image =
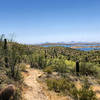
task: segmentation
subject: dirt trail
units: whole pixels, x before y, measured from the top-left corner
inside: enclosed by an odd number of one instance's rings
[[[28,65],[26,71],[28,71],[23,73],[24,78],[25,88],[23,90],[23,94],[22,95],[23,99],[21,100],[72,100],[68,97],[67,99],[67,97],[59,96],[55,93],[51,91],[47,91],[49,90],[44,88],[46,86],[42,84],[40,84],[37,80],[37,78],[43,74],[43,72],[37,69],[33,69],[29,67],[31,66]]]
[[[24,100],[48,100],[48,99],[44,92],[43,91],[43,90],[41,86],[37,81],[38,76],[42,75],[41,74],[41,72],[39,70],[35,69],[28,68],[27,70],[27,74],[24,73],[24,83],[25,83],[27,87],[26,91],[25,89],[23,94]]]

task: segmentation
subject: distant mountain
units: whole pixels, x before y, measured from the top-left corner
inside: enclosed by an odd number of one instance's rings
[[[53,43],[47,42],[39,44],[42,45],[65,45],[70,44],[77,45],[84,44],[82,45],[86,44],[87,45],[92,44],[90,45],[95,44],[100,44],[100,42],[85,42],[77,41],[79,42],[73,41],[69,41],[71,42],[59,42]]]

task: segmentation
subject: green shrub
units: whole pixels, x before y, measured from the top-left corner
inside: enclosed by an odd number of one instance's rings
[[[54,71],[61,73],[65,73],[69,70],[66,69],[68,69],[66,64],[64,59],[63,61],[62,59],[60,60],[61,59],[55,59],[55,60],[52,65],[54,67]]]
[[[47,79],[46,83],[47,81],[47,85],[50,90],[54,90],[56,92],[61,92],[65,94],[68,94],[69,92],[73,92],[71,91],[72,87],[75,88],[74,84],[73,84],[64,78],[59,78],[61,79]]]
[[[20,65],[19,63],[19,70],[24,72],[25,70],[26,72],[26,64],[25,63],[21,63]]]
[[[52,73],[54,70],[52,66],[47,66],[44,70],[44,72],[47,72],[48,74],[52,74]]]
[[[97,100],[96,97],[96,96],[92,89],[89,89],[89,90],[85,88],[80,89],[82,90],[79,90],[78,96],[79,94],[79,100]]]
[[[84,63],[84,62],[80,64],[80,74],[84,75],[88,74],[86,75],[97,75],[96,65],[95,67],[94,64],[90,63]]]
[[[85,79],[85,81],[82,87],[78,92],[78,99],[81,100],[97,100],[95,92],[90,88],[90,84],[89,84],[87,79]]]
[[[70,60],[65,60],[66,65],[70,67],[75,67],[75,62]]]
[[[31,66],[31,67],[43,69],[45,66],[46,68],[46,60],[44,55],[42,54],[35,53],[30,55],[29,56],[29,63]]]
[[[16,65],[14,71],[14,76],[12,77],[12,73],[11,69],[9,69],[6,71],[6,75],[7,75],[10,77],[8,78],[12,78],[16,81],[19,81],[23,79],[21,72],[19,69],[19,67],[18,69]]]
[[[13,100],[22,100],[22,94],[20,89],[18,87],[17,90],[16,89],[15,94]]]
[[[58,79],[52,78],[51,79],[47,79],[46,81],[47,83],[48,89],[53,90],[56,92],[63,93],[65,95],[69,95],[76,100],[97,100],[96,97],[95,91],[94,93],[93,91],[90,87],[90,85],[86,79],[81,89],[79,91],[71,81],[70,83],[70,80],[63,78]]]

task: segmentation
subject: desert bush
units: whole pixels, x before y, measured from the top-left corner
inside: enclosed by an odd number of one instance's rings
[[[19,70],[24,72],[25,70],[26,72],[26,64],[24,63],[20,63],[19,66]]]
[[[86,79],[82,87],[78,92],[78,100],[97,100],[95,92],[90,88],[90,84],[89,84],[87,79]]]
[[[82,87],[79,91],[71,81],[70,83],[70,80],[63,78],[58,79],[50,78],[52,79],[48,79],[46,80],[47,84],[49,90],[54,90],[55,92],[62,93],[65,95],[69,95],[75,100],[97,100],[95,92],[93,92],[93,91],[90,87],[89,82],[88,84],[87,79],[82,86]]]
[[[15,73],[13,77],[12,76],[12,71],[11,70],[7,70],[6,75],[10,77],[8,78],[15,79],[13,80],[17,81],[22,79],[22,77],[21,73],[17,70],[14,71],[14,73]]]
[[[84,63],[80,63],[80,74],[85,75],[95,75],[93,76],[97,75],[97,71],[96,66],[93,65],[95,64],[90,63],[86,63],[82,62]]]
[[[46,60],[44,55],[42,54],[35,53],[31,55],[29,55],[29,63],[31,66],[31,67],[43,69],[46,65]]]
[[[47,85],[50,90],[54,90],[56,92],[62,92],[64,94],[70,94],[68,93],[72,92],[72,88],[75,88],[74,84],[69,81],[66,79],[65,78],[55,79],[51,78],[53,79],[49,79],[45,82],[47,82]]]
[[[92,89],[89,89],[89,90],[85,88],[83,88],[79,91],[78,96],[79,94],[79,100],[97,100],[96,97],[96,96]]]
[[[62,60],[59,59],[55,59],[55,60],[52,65],[54,67],[54,71],[61,73],[65,73],[69,70],[67,70],[67,65],[65,64],[65,60],[60,59]]]
[[[54,70],[55,69],[51,66],[47,66],[44,70],[44,72],[47,72],[47,74],[52,74],[52,73]]]
[[[66,65],[70,67],[75,67],[75,62],[70,60],[65,60]]]
[[[22,100],[22,96],[21,89],[17,88],[15,92],[15,94],[13,98],[13,100]]]

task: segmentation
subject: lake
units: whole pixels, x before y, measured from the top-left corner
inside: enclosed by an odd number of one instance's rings
[[[100,47],[94,47],[96,46],[100,46],[100,44],[91,44],[93,45],[88,44],[88,45],[83,44],[73,45],[75,44],[71,44],[69,45],[44,45],[41,47],[58,47],[56,46],[64,47],[68,47],[83,51],[87,51],[96,50],[100,50]],[[92,46],[92,47],[91,48],[91,46]],[[76,48],[74,48],[74,47],[75,47]],[[77,49],[77,47],[78,47],[78,48]]]

